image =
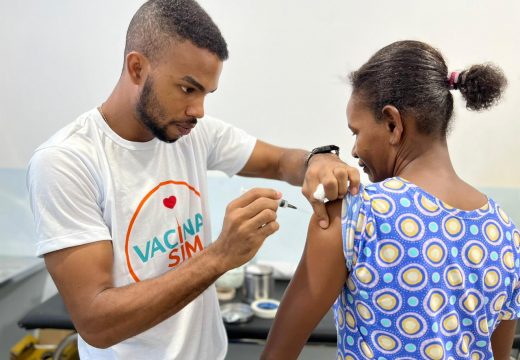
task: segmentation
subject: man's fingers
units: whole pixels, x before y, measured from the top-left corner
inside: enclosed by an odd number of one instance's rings
[[[331,173],[331,175],[321,179],[321,183],[323,187],[326,198],[331,201],[344,198],[347,193],[347,189],[353,195],[357,194],[359,190],[360,179],[359,172],[353,168],[337,167]]]
[[[270,198],[261,197],[256,199],[252,202],[241,209],[243,216],[248,219],[255,217],[258,214],[267,209],[276,212],[279,206],[279,199],[274,200]]]
[[[322,182],[325,192],[325,197],[329,200],[336,200],[338,197],[339,192],[338,185],[338,181],[335,176],[329,176],[321,179],[321,184]]]
[[[358,170],[354,168],[350,167],[348,172],[349,188],[348,186],[349,191],[352,195],[356,195],[359,191],[360,179],[360,175]]]
[[[232,207],[245,207],[250,204],[257,199],[264,197],[272,199],[277,200],[281,199],[281,194],[278,190],[263,188],[255,188],[246,192],[238,198],[231,202],[230,205]]]
[[[360,176],[358,170],[344,163],[338,157],[327,157],[321,156],[316,158],[309,166],[305,175],[305,179],[302,188],[302,192],[309,201],[318,219],[320,227],[324,228],[328,228],[329,224],[329,218],[324,203],[329,200],[333,201],[345,197],[348,191],[354,195],[359,192],[360,182]]]
[[[279,225],[276,221],[274,221],[267,223],[267,224],[259,229],[259,232],[262,237],[264,237],[264,239],[273,234],[278,230],[280,226]]]
[[[349,182],[349,174],[345,168],[334,168],[333,172],[336,178],[338,186],[338,194],[337,198],[341,199],[345,197],[347,193]]]
[[[274,211],[270,209],[265,209],[258,214],[248,221],[254,229],[255,228],[259,228],[266,225],[267,224],[276,220],[277,218],[277,213]]]
[[[313,208],[313,210],[317,217],[319,222],[320,227],[324,229],[328,228],[329,224],[329,219],[327,211],[324,203],[315,200],[315,201],[310,202]]]

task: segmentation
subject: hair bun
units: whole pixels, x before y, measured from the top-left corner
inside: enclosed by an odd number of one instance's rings
[[[457,88],[459,89],[466,101],[466,108],[477,111],[486,109],[496,104],[499,100],[507,84],[507,81],[502,70],[494,64],[488,63],[486,64],[474,65],[460,73],[457,80]]]

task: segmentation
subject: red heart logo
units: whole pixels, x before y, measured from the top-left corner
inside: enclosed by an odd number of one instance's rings
[[[171,196],[167,198],[165,198],[163,199],[163,203],[165,207],[172,209],[173,209],[176,204],[177,200],[175,196]]]

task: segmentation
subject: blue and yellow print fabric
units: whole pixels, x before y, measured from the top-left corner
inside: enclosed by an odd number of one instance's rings
[[[502,319],[515,319],[520,317],[520,233],[505,212],[491,198],[484,207],[474,211],[463,211],[452,207],[403,179],[397,177],[362,188],[358,196],[348,195],[344,201],[342,214],[343,246],[349,277],[334,306],[334,311],[338,333],[338,359],[448,359],[452,358],[489,359],[493,357],[490,344],[491,333]]]

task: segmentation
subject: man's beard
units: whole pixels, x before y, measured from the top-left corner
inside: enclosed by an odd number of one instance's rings
[[[168,137],[167,132],[169,126],[178,123],[187,123],[194,124],[198,123],[196,117],[186,121],[178,121],[173,119],[164,125],[159,125],[160,123],[159,119],[164,118],[164,112],[159,103],[153,89],[153,82],[150,76],[146,80],[136,106],[136,111],[138,118],[146,128],[148,128],[156,138],[164,142],[173,143],[177,141],[181,136],[176,137],[174,138]]]

